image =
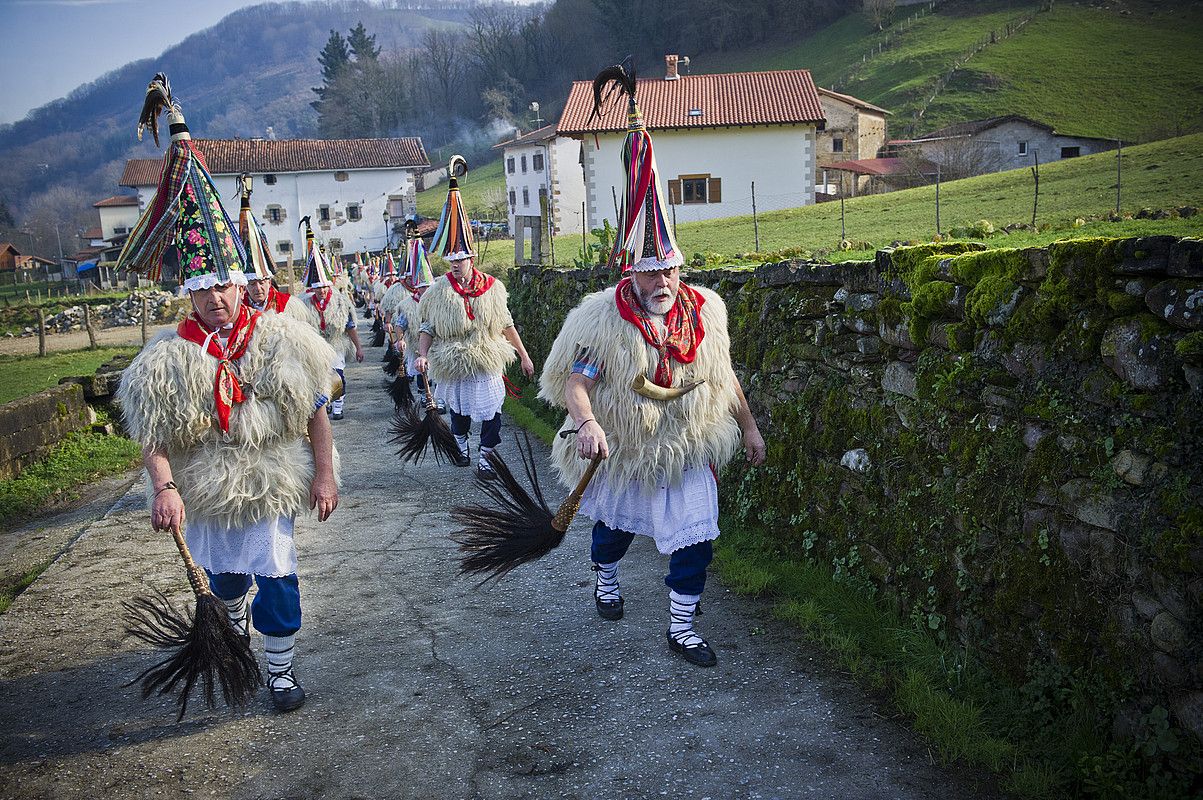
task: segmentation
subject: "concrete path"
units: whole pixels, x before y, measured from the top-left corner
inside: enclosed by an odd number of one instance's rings
[[[197,702],[179,725],[170,699],[143,700],[123,683],[151,662],[153,655],[122,636],[121,600],[159,588],[183,604],[191,600],[170,537],[150,531],[139,481],[28,589],[0,621],[0,798],[602,798],[970,798],[994,796],[973,778],[933,766],[926,746],[902,724],[882,718],[861,691],[830,669],[828,661],[800,638],[779,629],[758,603],[736,597],[712,579],[701,627],[720,656],[715,670],[692,668],[667,650],[665,558],[640,539],[624,562],[625,620],[605,623],[593,611],[587,544],[589,521],[579,518],[558,550],[487,591],[457,577],[449,508],[477,498],[470,472],[433,463],[401,468],[385,441],[390,408],[381,386],[380,349],[370,349],[366,364],[349,368],[348,414],[335,428],[344,468],[342,504],[331,522],[298,521],[304,620],[295,667],[311,698],[301,712],[277,716],[265,693],[247,712],[206,711]],[[540,454],[551,497],[561,497]]]

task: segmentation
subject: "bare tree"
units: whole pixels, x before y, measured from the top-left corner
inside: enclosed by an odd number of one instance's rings
[[[878,31],[882,31],[886,22],[892,18],[895,8],[895,0],[862,0],[863,9],[870,22],[876,27]]]
[[[455,95],[463,79],[461,64],[463,37],[460,33],[432,28],[425,34],[422,45],[424,54],[422,61],[424,79],[431,84],[431,99],[448,114],[455,108]]]

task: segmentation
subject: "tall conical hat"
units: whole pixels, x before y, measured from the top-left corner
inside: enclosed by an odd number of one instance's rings
[[[306,216],[301,219],[300,224],[304,226],[306,233],[306,246],[308,254],[308,258],[303,279],[303,284],[307,290],[323,286],[333,286],[328,267],[321,251],[316,242],[310,223],[310,218]]]
[[[391,286],[398,278],[398,274],[391,250],[386,251],[385,263],[383,271],[383,279],[386,286]]]
[[[646,128],[636,102],[636,75],[629,57],[621,64],[607,67],[594,78],[594,115],[601,116],[602,96],[609,84],[613,84],[608,96],[617,91],[628,96],[628,127],[622,155],[626,182],[620,214],[618,235],[609,260],[610,267],[619,266],[621,270],[654,271],[683,264],[683,258],[670,227],[650,134]]]
[[[132,230],[118,258],[117,271],[135,271],[157,281],[161,277],[163,259],[170,249],[178,264],[180,284],[187,290],[203,289],[218,285],[245,284],[244,266],[247,262],[247,254],[232,222],[221,205],[218,192],[207,170],[203,156],[194,146],[180,106],[171,93],[169,81],[163,73],[157,73],[148,86],[138,125],[138,137],[148,126],[158,145],[158,113],[167,109],[171,142],[163,163],[155,196]]]
[[[407,241],[406,266],[406,273],[403,281],[413,290],[425,286],[431,286],[434,282],[434,277],[432,272],[424,243],[420,237],[415,236]]]
[[[450,160],[448,168],[449,182],[448,193],[431,246],[429,251],[450,261],[462,260],[476,255],[470,222],[460,194],[458,179],[466,175],[468,168],[465,159],[459,155],[454,155]]]
[[[251,269],[248,275],[248,280],[271,280],[274,276],[274,261],[270,254],[270,246],[261,226],[250,210],[250,196],[252,191],[250,174],[243,174],[239,179],[241,193],[239,227],[240,236],[248,255],[248,265]]]

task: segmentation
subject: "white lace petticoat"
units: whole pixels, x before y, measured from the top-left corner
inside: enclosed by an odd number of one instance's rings
[[[660,553],[668,554],[685,547],[717,538],[719,534],[717,483],[709,466],[701,465],[684,470],[680,483],[669,485],[665,483],[649,489],[637,481],[615,489],[599,474],[589,485],[582,499],[580,513],[602,522],[610,528],[653,537]]]
[[[234,573],[278,577],[290,575],[297,571],[297,555],[294,543],[294,519],[290,517],[273,517],[236,528],[227,528],[202,519],[190,519],[187,523],[185,534],[187,544],[196,563],[214,573]]]
[[[467,416],[479,421],[490,420],[501,411],[505,395],[505,386],[501,375],[476,375],[462,380],[441,382],[433,388],[436,399],[444,400],[448,408],[462,416]]]

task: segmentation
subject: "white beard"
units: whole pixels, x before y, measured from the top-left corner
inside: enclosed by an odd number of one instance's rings
[[[659,298],[653,297],[645,297],[636,283],[635,287],[637,296],[641,304],[649,314],[663,318],[671,309],[675,302],[675,296],[671,295]]]

